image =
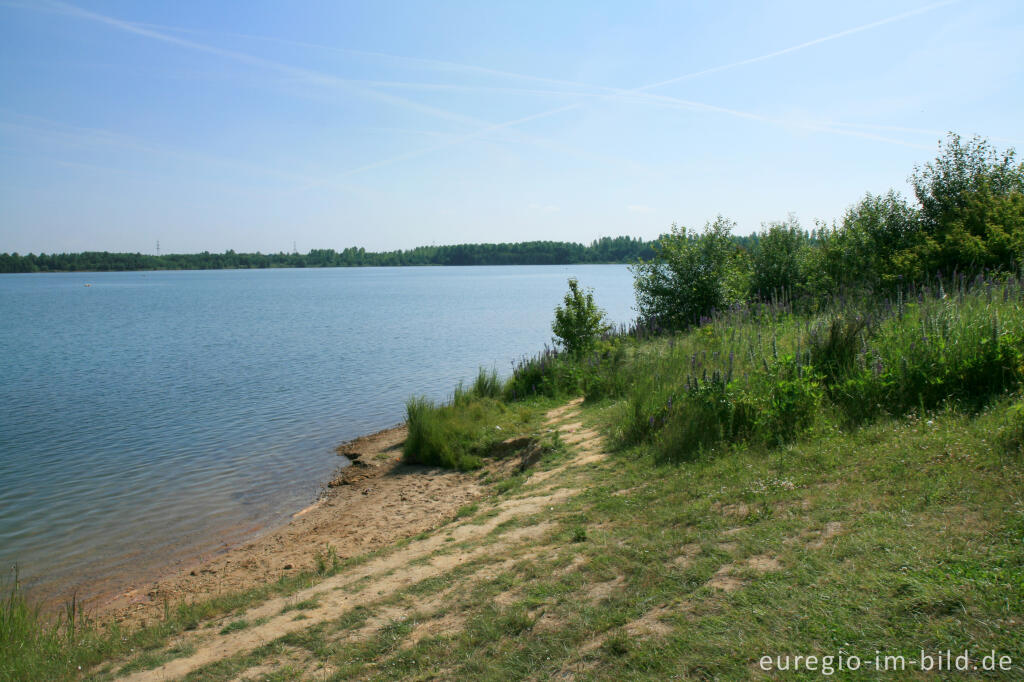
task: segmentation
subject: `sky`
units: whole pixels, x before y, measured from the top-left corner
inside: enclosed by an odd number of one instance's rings
[[[1024,148],[1024,5],[1017,0],[806,2],[415,2],[408,0],[277,2],[0,0],[0,252],[69,252],[93,250],[143,252],[255,251],[272,252],[358,246],[380,251],[431,244],[549,239],[586,242],[602,236],[657,237],[674,223],[697,228],[721,213],[744,235],[794,213],[805,227],[836,219],[866,192],[902,191],[915,165],[934,159],[946,131],[983,136],[998,148]]]

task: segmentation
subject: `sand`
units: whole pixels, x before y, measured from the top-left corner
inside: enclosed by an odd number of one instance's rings
[[[407,433],[404,425],[353,440],[337,449],[354,463],[338,471],[315,504],[297,512],[288,524],[203,562],[187,566],[162,578],[133,585],[129,589],[101,597],[88,606],[89,612],[98,619],[136,625],[162,617],[165,602],[195,601],[264,584],[285,575],[314,567],[316,554],[330,545],[341,558],[362,554],[435,527],[453,518],[457,509],[481,495],[480,472],[466,473],[401,463],[401,447]]]

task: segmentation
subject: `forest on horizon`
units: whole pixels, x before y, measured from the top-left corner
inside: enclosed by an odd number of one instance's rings
[[[653,257],[656,240],[620,236],[599,238],[586,245],[574,242],[536,241],[513,243],[421,246],[406,250],[372,252],[360,247],[351,247],[338,251],[334,249],[314,249],[306,253],[240,253],[230,250],[220,253],[173,254],[157,255],[137,253],[93,252],[50,254],[0,253],[0,273],[166,270],[242,269],[396,266],[533,265],[557,265],[599,263],[631,263]]]

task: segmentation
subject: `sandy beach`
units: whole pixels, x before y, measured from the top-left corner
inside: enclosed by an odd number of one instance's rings
[[[88,613],[99,619],[138,626],[163,616],[164,604],[199,600],[260,585],[315,566],[316,555],[330,545],[341,559],[373,550],[437,526],[453,517],[457,509],[480,495],[479,472],[470,474],[402,463],[401,448],[407,432],[403,424],[340,445],[337,451],[351,459],[352,465],[340,469],[325,486],[317,502],[295,513],[289,523],[200,562],[171,567],[160,577],[148,579],[114,593],[102,594],[86,605]]]

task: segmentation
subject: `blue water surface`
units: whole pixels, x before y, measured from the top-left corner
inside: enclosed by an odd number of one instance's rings
[[[594,288],[596,300],[617,323],[633,319],[632,279],[625,265],[312,269],[0,275],[0,567],[18,566],[22,579],[39,591],[56,593],[79,584],[128,582],[173,558],[195,557],[280,522],[315,498],[319,486],[340,463],[332,449],[342,441],[401,422],[409,395],[445,398],[459,379],[471,379],[481,365],[508,375],[513,360],[550,344],[552,312],[564,294],[569,275]]]

